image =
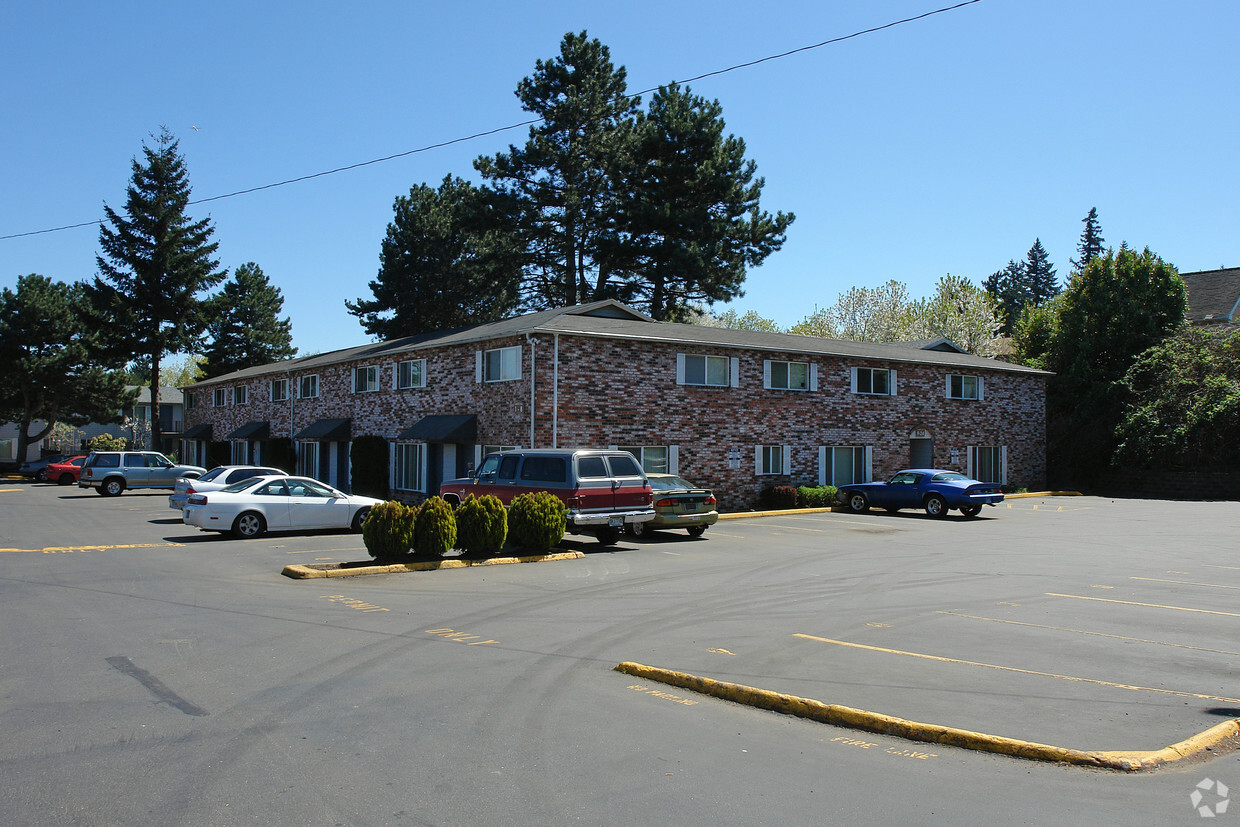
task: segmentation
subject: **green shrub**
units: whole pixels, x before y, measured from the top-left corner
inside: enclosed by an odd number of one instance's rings
[[[100,434],[90,439],[87,444],[88,451],[108,451],[125,450],[127,445],[127,440],[123,437],[117,436],[110,434]]]
[[[476,499],[472,494],[456,509],[456,517],[458,534],[457,545],[468,556],[491,556],[503,548],[507,535],[507,514],[502,502],[498,497],[488,494]]]
[[[760,507],[764,510],[777,510],[792,509],[797,507],[797,490],[789,485],[778,485],[768,487],[761,492],[759,499]]]
[[[520,495],[511,502],[507,517],[508,535],[511,542],[521,548],[540,551],[554,547],[562,540],[566,530],[567,509],[561,500],[548,492],[543,491]]]
[[[414,550],[421,557],[441,557],[456,546],[457,538],[457,524],[453,507],[437,495],[428,499],[419,507],[414,532]]]
[[[391,560],[406,556],[413,545],[417,513],[416,509],[395,501],[388,501],[372,507],[362,527],[363,542],[371,556],[377,560]]]
[[[799,507],[810,508],[825,508],[834,505],[836,500],[837,490],[835,486],[825,485],[821,486],[799,486],[796,491]]]
[[[380,436],[363,435],[353,440],[350,450],[351,480],[353,493],[375,497],[382,497],[387,494],[388,484],[389,442]]]

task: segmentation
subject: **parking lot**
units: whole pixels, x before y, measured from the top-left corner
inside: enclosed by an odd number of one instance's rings
[[[626,661],[935,725],[1077,750],[1156,751],[1240,716],[1237,509],[1234,504],[1069,497],[1012,499],[974,519],[931,520],[920,513],[800,514],[722,521],[697,541],[678,532],[605,550],[588,541],[566,544],[587,554],[579,561],[295,582],[279,574],[288,563],[366,560],[356,534],[277,535],[243,542],[190,530],[166,506],[166,493],[131,493],[112,499],[54,486],[0,483],[0,717],[7,784],[0,809],[20,822],[303,823],[614,823],[675,817],[685,823],[789,823],[923,821],[1198,820],[1190,796],[1207,777],[1240,790],[1240,761],[1229,743],[1150,772],[1130,774],[1038,763],[788,718],[613,671]]]

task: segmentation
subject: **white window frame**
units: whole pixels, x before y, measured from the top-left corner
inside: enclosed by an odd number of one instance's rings
[[[1002,485],[1008,485],[1007,468],[1007,446],[968,446],[966,450],[966,476],[972,479]],[[998,480],[982,480],[978,475],[979,463],[979,451],[997,451],[997,457],[992,457],[992,462],[997,458],[998,464]]]
[[[678,445],[668,445],[664,446],[608,446],[612,450],[619,450],[628,452],[636,458],[646,473],[657,473],[678,474]],[[663,452],[663,461],[656,459],[658,452]]]
[[[897,370],[885,368],[851,367],[851,393],[860,395],[881,396],[897,396]],[[888,377],[888,387],[886,392],[875,392],[871,390],[860,390],[861,384],[859,377],[863,372],[869,376],[869,386],[873,388],[873,376],[877,373],[886,373]]]
[[[426,359],[400,361],[393,368],[393,385],[396,390],[426,388]],[[402,369],[406,367],[409,375],[404,378],[408,381],[402,382]]]
[[[248,386],[237,386],[233,388],[233,401],[235,405],[244,405],[248,404]]]
[[[249,443],[247,441],[231,440],[230,457],[230,464],[237,465],[244,465],[248,464]]]
[[[692,354],[678,353],[676,367],[676,384],[698,387],[739,387],[739,358],[722,356],[711,354]],[[688,366],[689,360],[702,360],[702,382],[688,382]],[[711,382],[711,364],[717,364],[721,362],[724,369],[724,380],[720,382]]]
[[[810,362],[774,360],[764,360],[764,389],[787,390],[797,392],[817,391],[817,365]],[[805,370],[805,387],[791,387],[793,366],[803,366]],[[785,385],[776,384],[776,375],[782,365]]]
[[[982,401],[984,397],[984,377],[965,374],[948,374],[946,378],[945,387],[946,398],[951,399],[969,401]],[[969,380],[973,380],[973,395],[967,395]],[[954,384],[959,385],[959,393],[955,393]]]
[[[351,384],[353,393],[372,393],[380,390],[380,367],[375,365],[361,366],[352,368],[352,380]]]
[[[755,450],[755,475],[760,476],[788,476],[791,472],[790,464],[791,454],[789,445],[756,445]]]
[[[398,442],[393,444],[393,457],[391,487],[396,490],[424,493],[426,489],[428,453],[425,443],[407,442]]]
[[[296,386],[297,398],[317,398],[319,395],[319,374],[315,373],[298,377]],[[306,386],[308,383],[312,385],[312,392],[306,393]]]
[[[297,458],[297,475],[317,479],[320,457],[320,443],[316,441],[299,441],[298,445]]]
[[[476,351],[476,379],[478,383],[489,383],[509,381],[516,381],[521,379],[521,345],[515,345],[507,347]],[[492,376],[492,354],[498,354],[495,358],[498,363],[498,376]]]
[[[863,451],[862,469],[862,479],[847,481],[853,484],[872,481],[873,457],[873,447],[869,445],[833,445],[819,447],[819,462],[818,485],[832,485],[838,487],[842,482],[835,480],[834,469],[835,451],[842,451],[846,450],[854,452],[851,462],[856,463],[856,452]]]
[[[213,408],[226,407],[228,404],[228,388],[222,387],[213,388]]]
[[[279,379],[272,379],[270,383],[270,393],[272,402],[284,402],[289,400],[289,379],[286,377]],[[277,394],[277,388],[281,390]]]

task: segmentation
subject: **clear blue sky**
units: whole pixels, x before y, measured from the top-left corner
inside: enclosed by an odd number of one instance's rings
[[[1107,245],[1147,246],[1184,271],[1236,266],[1240,257],[1240,74],[1235,63],[1240,7],[1234,0],[983,0],[958,10],[690,84],[695,92],[720,101],[729,132],[743,138],[765,181],[764,208],[796,213],[786,245],[750,274],[737,311],[755,310],[787,327],[854,286],[902,280],[921,297],[948,271],[979,282],[1041,239],[1061,277],[1067,275],[1087,210],[1097,207]],[[523,121],[513,90],[539,59],[555,56],[563,33],[585,29],[608,45],[636,92],[949,6],[948,0],[873,0],[590,2],[206,2],[32,3],[3,0],[0,10],[0,237],[101,219],[104,202],[119,211],[140,144],[165,124],[180,138],[195,198],[208,198],[404,152]],[[368,296],[395,197],[450,174],[473,178],[472,159],[524,142],[526,130],[515,130],[338,174],[191,207],[191,217],[211,216],[224,267],[255,261],[282,291],[297,345],[305,355],[369,341],[343,301]],[[0,240],[0,288],[33,271],[68,282],[94,277],[99,229],[92,227]]]

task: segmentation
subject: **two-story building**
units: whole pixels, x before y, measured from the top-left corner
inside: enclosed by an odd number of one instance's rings
[[[382,342],[255,367],[186,387],[184,461],[204,463],[209,442],[228,441],[235,462],[271,462],[271,440],[289,440],[295,448],[297,471],[349,489],[351,441],[366,434],[388,441],[390,496],[413,500],[437,492],[440,481],[463,474],[489,451],[510,447],[620,447],[634,452],[648,471],[673,472],[714,488],[722,509],[750,508],[762,490],[771,485],[834,484],[879,478],[906,467],[943,467],[1004,484],[1036,486],[1045,478],[1045,386],[1046,372],[963,353],[949,342],[878,344],[660,322],[615,301],[542,311],[488,324]]]

